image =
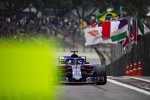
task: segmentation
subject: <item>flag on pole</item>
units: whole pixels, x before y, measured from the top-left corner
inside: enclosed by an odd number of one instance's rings
[[[141,20],[137,18],[138,26],[138,35],[142,35],[146,34],[150,31],[146,26]]]
[[[127,35],[126,38],[119,41],[119,42],[122,46],[125,50],[129,44],[129,37]]]
[[[110,21],[106,21],[100,24],[102,25],[100,25],[102,28],[102,37],[104,40],[109,39],[110,39],[110,35],[111,29],[110,31],[111,27]]]
[[[100,37],[101,39],[101,34],[102,28],[100,27],[92,27],[94,28],[89,27],[91,28],[86,28],[84,29],[84,33],[86,41],[85,46],[99,44],[97,43],[101,43]]]
[[[128,27],[128,21],[126,19],[122,19],[118,21],[106,21],[101,24],[102,30],[102,37],[105,39],[110,39],[110,37],[113,42],[118,40],[122,40],[122,39],[126,38]]]
[[[132,44],[137,44],[137,39],[138,35],[142,35],[146,34],[150,31],[143,22],[139,19],[135,17],[133,18],[132,16],[130,20],[130,26],[129,24],[130,28],[129,30],[130,32],[131,44],[134,45]]]
[[[130,22],[129,29],[130,33],[131,43],[132,45],[137,44],[137,37],[138,35],[142,35],[146,34],[150,31],[143,22],[139,19],[135,17],[131,17]]]
[[[129,38],[130,36],[132,47],[135,42],[134,39],[134,30],[133,19],[135,18],[131,17],[130,19],[129,28]]]
[[[138,32],[138,25],[136,17],[133,21],[133,29],[134,33],[133,31],[134,35],[134,43],[137,44],[137,40]]]
[[[84,29],[84,33],[86,41],[85,46],[94,45],[100,43],[104,43],[115,44],[118,42],[112,42],[112,40],[111,39],[103,40],[102,36],[101,32],[102,34],[102,27],[99,27],[97,22],[95,23],[90,25],[90,28],[88,28]]]
[[[125,50],[128,46],[129,44],[129,32],[127,28],[127,32],[126,37],[120,40],[119,41],[119,45],[120,43]],[[129,29],[129,24],[128,27]]]
[[[114,26],[117,26],[118,23],[114,23],[112,24],[114,28],[114,33],[113,31],[111,34],[111,40],[114,41],[120,40],[126,38],[128,26],[127,22],[125,23],[121,21],[123,20],[120,20],[119,25],[120,26],[116,27]],[[116,28],[116,31],[115,29]]]
[[[112,11],[100,13],[96,16],[98,17],[98,21],[102,22],[111,18],[111,17],[118,16],[115,12]]]

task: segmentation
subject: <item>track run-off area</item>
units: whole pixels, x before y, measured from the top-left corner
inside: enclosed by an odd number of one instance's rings
[[[60,100],[149,100],[150,98],[150,77],[126,77],[124,76],[120,77],[116,77],[108,76],[108,81],[106,85],[102,85],[86,84],[64,84],[60,85],[61,91]]]

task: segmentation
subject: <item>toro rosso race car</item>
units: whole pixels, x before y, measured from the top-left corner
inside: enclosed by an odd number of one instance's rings
[[[74,53],[70,56],[60,56],[59,59],[59,64],[60,62],[59,68],[62,72],[62,77],[63,75],[62,81],[65,83],[93,83],[99,85],[105,85],[107,82],[107,78],[106,73],[105,66],[100,66],[99,64],[95,65],[89,64],[89,62],[86,62],[86,56],[79,56],[75,53],[79,51],[70,51]]]

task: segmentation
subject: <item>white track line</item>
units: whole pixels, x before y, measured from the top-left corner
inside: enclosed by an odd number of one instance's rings
[[[150,83],[150,80],[137,77],[131,77],[131,78],[143,81],[148,82]]]
[[[109,83],[110,82],[116,84],[120,86],[122,86],[136,91],[140,92],[144,94],[150,95],[150,92],[136,87],[122,83],[111,79],[107,79]]]

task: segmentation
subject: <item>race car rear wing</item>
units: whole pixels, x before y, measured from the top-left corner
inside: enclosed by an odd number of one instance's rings
[[[67,59],[72,58],[71,56],[59,56],[59,61],[61,64],[65,64]],[[83,59],[84,62],[86,62],[86,56],[81,56],[77,57]]]

